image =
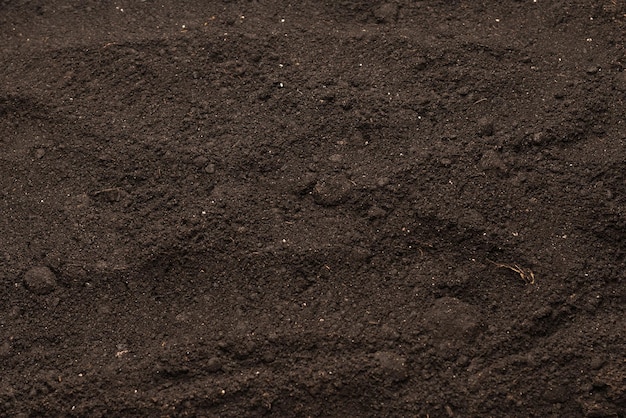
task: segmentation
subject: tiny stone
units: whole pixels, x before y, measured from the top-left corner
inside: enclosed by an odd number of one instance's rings
[[[204,169],[205,172],[209,174],[214,174],[216,170],[215,164],[211,163],[207,165],[206,166]]]
[[[47,267],[34,267],[26,272],[24,276],[24,282],[28,290],[39,295],[46,295],[54,291],[56,286],[56,279],[54,273]]]
[[[592,75],[592,74],[596,74],[599,70],[600,69],[596,66],[591,66],[586,69],[586,73]]]
[[[38,159],[42,159],[45,154],[46,153],[44,149],[42,148],[40,148],[35,151],[35,157]]]
[[[330,156],[329,159],[331,162],[335,162],[338,163],[342,161],[342,159],[343,159],[341,154],[334,154]]]

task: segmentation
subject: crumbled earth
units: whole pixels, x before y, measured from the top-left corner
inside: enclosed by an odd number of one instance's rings
[[[190,1],[0,0],[0,368],[0,416],[171,416],[625,417],[626,411],[626,7],[622,0],[416,1]]]

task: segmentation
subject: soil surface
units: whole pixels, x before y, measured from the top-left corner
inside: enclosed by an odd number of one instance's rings
[[[73,416],[480,417],[625,417],[626,401],[626,5],[621,0],[425,1],[168,1],[0,0],[0,392],[1,417]]]

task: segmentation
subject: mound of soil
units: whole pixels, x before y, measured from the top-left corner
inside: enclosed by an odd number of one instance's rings
[[[4,0],[0,2],[0,279],[4,291],[0,303],[0,416],[209,416],[624,417],[626,409],[626,71],[626,7],[621,0],[485,1],[189,1]]]

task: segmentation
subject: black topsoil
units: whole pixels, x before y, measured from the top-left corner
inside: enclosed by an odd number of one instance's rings
[[[626,417],[626,50],[626,4],[623,0],[423,1],[166,1],[0,0],[0,417],[88,416],[93,417]]]

